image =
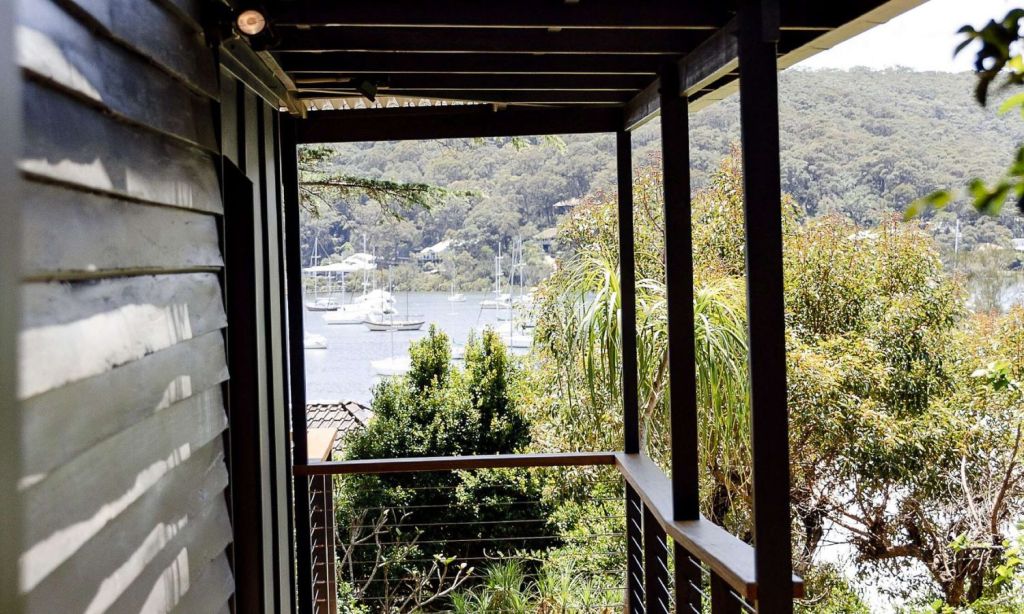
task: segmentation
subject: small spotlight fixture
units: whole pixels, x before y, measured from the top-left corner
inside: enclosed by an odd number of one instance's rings
[[[236,19],[236,25],[239,31],[248,36],[256,36],[263,32],[267,26],[266,18],[262,12],[252,9],[241,12]]]

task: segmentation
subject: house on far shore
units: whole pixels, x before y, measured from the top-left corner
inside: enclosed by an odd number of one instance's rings
[[[557,240],[557,228],[553,227],[541,231],[532,236],[532,240],[538,243],[546,254],[552,254],[555,248],[555,244]]]

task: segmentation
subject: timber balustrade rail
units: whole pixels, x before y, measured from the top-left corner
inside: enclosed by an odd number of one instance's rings
[[[375,475],[505,468],[545,468],[599,466],[613,466],[625,481],[625,530],[626,534],[625,611],[655,614],[674,612],[703,612],[703,603],[710,602],[712,614],[727,614],[757,611],[758,585],[755,570],[754,548],[705,518],[681,521],[672,518],[672,483],[663,471],[645,455],[616,452],[590,452],[582,453],[460,456],[313,462],[294,466],[294,475],[314,479],[329,476]],[[793,576],[793,597],[803,597],[803,581]]]

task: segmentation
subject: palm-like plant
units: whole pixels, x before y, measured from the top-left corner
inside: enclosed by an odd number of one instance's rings
[[[622,296],[615,229],[614,200],[599,197],[570,218],[563,230],[573,249],[542,289],[541,319],[538,327],[539,359],[558,376],[557,412],[561,433],[572,447],[598,449],[621,445]],[[699,425],[699,446],[717,497],[744,490],[749,464],[749,412],[745,299],[742,279],[734,275],[702,274],[699,260],[693,307]],[[664,248],[658,188],[659,176],[641,172],[635,192],[639,195],[635,215],[637,262],[636,294],[638,385],[642,437],[647,452],[667,467],[670,434],[668,428],[669,369],[667,307],[663,260]],[[714,192],[715,203],[695,203],[699,215],[722,215],[719,211],[732,209],[736,203],[717,202],[734,192],[723,188]],[[736,169],[723,170],[723,183],[729,183]]]
[[[697,391],[700,414],[702,448],[709,462],[718,465],[725,471],[743,462],[749,429],[746,326],[742,288],[735,279],[720,278],[702,284],[694,290],[694,332],[697,369]],[[587,397],[576,400],[604,412],[621,407],[621,325],[622,299],[617,261],[602,253],[581,253],[567,262],[560,275],[566,282],[554,297],[549,292],[548,301],[557,300],[557,308],[549,311],[543,338],[550,348],[558,336],[561,356],[576,356],[580,380],[587,392]],[[664,280],[641,279],[636,283],[637,349],[641,422],[649,453],[656,458],[663,458],[668,444],[666,396],[669,390],[667,328],[667,306]]]

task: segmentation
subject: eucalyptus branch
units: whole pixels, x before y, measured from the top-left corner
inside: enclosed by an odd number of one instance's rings
[[[994,536],[998,533],[998,526],[999,512],[1003,505],[1007,494],[1014,481],[1011,479],[1017,464],[1022,438],[1022,424],[1018,423],[1016,431],[1015,442],[1012,451],[1002,483],[992,507],[990,521],[990,528]]]

